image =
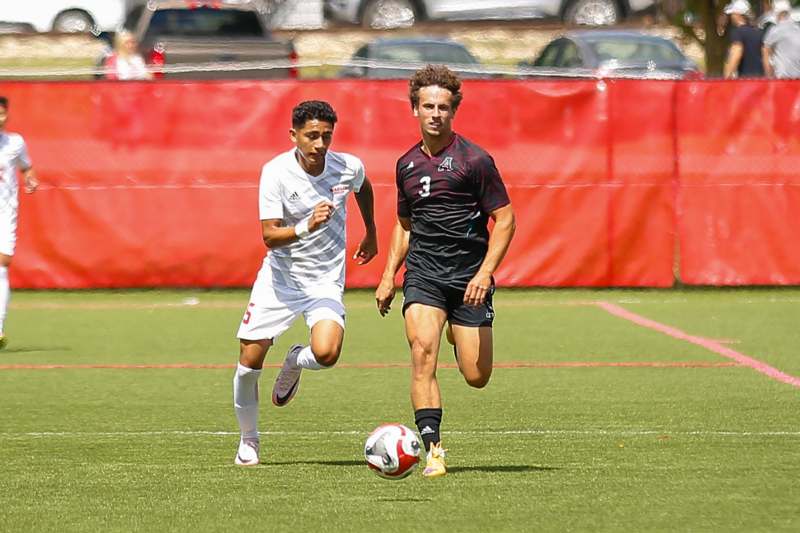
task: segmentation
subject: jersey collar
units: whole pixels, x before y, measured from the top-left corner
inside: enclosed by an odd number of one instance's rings
[[[455,142],[458,136],[458,134],[453,130],[453,136],[450,142],[445,146],[438,152],[429,156],[423,149],[424,144],[422,140],[418,143],[419,150],[427,159],[432,159],[438,156],[443,153],[451,147]]]

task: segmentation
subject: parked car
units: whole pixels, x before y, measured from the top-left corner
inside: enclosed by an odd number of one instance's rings
[[[776,17],[774,12],[771,9],[765,12],[762,16],[757,19],[757,26],[765,30],[770,26],[776,24]],[[790,0],[792,7],[790,14],[793,21],[800,24],[800,0]]]
[[[89,32],[114,31],[122,22],[125,17],[127,4],[125,0],[56,0],[14,1],[4,0],[0,5],[0,22],[27,24],[38,32]]]
[[[408,78],[418,68],[427,64],[446,64],[463,77],[484,77],[480,63],[463,44],[446,38],[426,37],[416,37],[414,38],[379,38],[360,47],[351,58],[351,64],[340,70],[339,77],[352,78],[388,79]]]
[[[297,56],[292,42],[274,39],[268,27],[265,4],[259,0],[149,0],[145,6],[139,6],[131,11],[125,25],[139,43],[139,51],[149,64],[163,70],[166,77],[188,79],[253,78],[257,79],[297,77]],[[162,67],[179,67],[177,71]]]
[[[694,62],[685,56],[675,43],[668,39],[636,31],[606,30],[597,29],[569,32],[556,38],[545,47],[534,61],[519,63],[522,76],[619,77],[645,77],[649,78],[694,79],[702,77],[702,73]]]
[[[508,20],[557,17],[569,24],[584,25],[613,25],[632,14],[655,9],[656,0],[490,0],[474,1],[452,0],[325,0],[325,13],[328,20],[357,24],[370,28],[383,29],[412,26],[417,20]]]

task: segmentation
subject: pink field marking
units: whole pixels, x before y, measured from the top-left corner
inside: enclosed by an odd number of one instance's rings
[[[632,368],[713,368],[739,366],[737,362],[713,362],[703,361],[661,362],[657,361],[649,362],[638,361],[628,362],[611,362],[589,361],[567,362],[523,362],[502,362],[494,364],[494,368],[506,369],[529,368],[597,368],[601,367]],[[14,364],[0,365],[0,370],[53,370],[62,369],[71,370],[94,369],[134,370],[145,369],[233,369],[237,366],[233,364],[203,364],[178,363],[174,364]],[[410,368],[410,363],[343,363],[336,366],[339,368],[364,369]],[[440,363],[438,368],[451,369],[458,369],[456,363]],[[269,363],[264,365],[265,368],[280,368],[283,363]]]
[[[771,378],[793,386],[800,388],[800,378],[785,373],[763,362],[733,350],[723,345],[718,341],[688,334],[678,329],[655,321],[629,311],[617,305],[607,302],[600,301],[595,304],[607,312],[636,324],[659,332],[677,339],[692,343],[730,359],[741,365],[751,368]]]

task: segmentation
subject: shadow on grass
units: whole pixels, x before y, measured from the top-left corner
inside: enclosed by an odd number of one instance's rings
[[[534,465],[481,465],[479,466],[452,466],[447,469],[448,474],[455,474],[471,472],[502,473],[541,472],[556,471],[560,468]],[[304,464],[313,465],[351,467],[361,467],[365,466],[365,461],[345,460],[305,460],[301,461],[268,462],[263,464],[263,466],[273,466],[300,465]]]
[[[375,500],[379,502],[410,502],[414,503],[421,502],[429,502],[434,501],[434,498],[390,498],[380,497]]]
[[[276,462],[270,461],[262,464],[265,466],[273,466],[296,465],[301,465],[303,464],[312,465],[356,467],[354,466],[362,467],[366,465],[365,461],[345,460],[305,460],[303,461],[292,461]]]
[[[67,352],[71,351],[71,347],[63,346],[18,346],[20,347],[11,346],[3,349],[2,354],[13,354],[36,353],[59,352]]]
[[[460,467],[456,466],[448,467],[447,472],[455,474],[463,472],[476,472],[499,473],[535,472],[543,472],[560,470],[558,469],[560,468],[534,465],[483,465],[479,466],[470,466]]]

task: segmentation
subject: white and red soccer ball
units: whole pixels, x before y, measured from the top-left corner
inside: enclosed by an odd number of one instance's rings
[[[381,477],[388,479],[402,479],[408,476],[415,468],[419,462],[420,448],[420,443],[415,433],[407,427],[400,424],[384,424],[375,429],[368,437],[364,449],[365,457],[369,468]]]

